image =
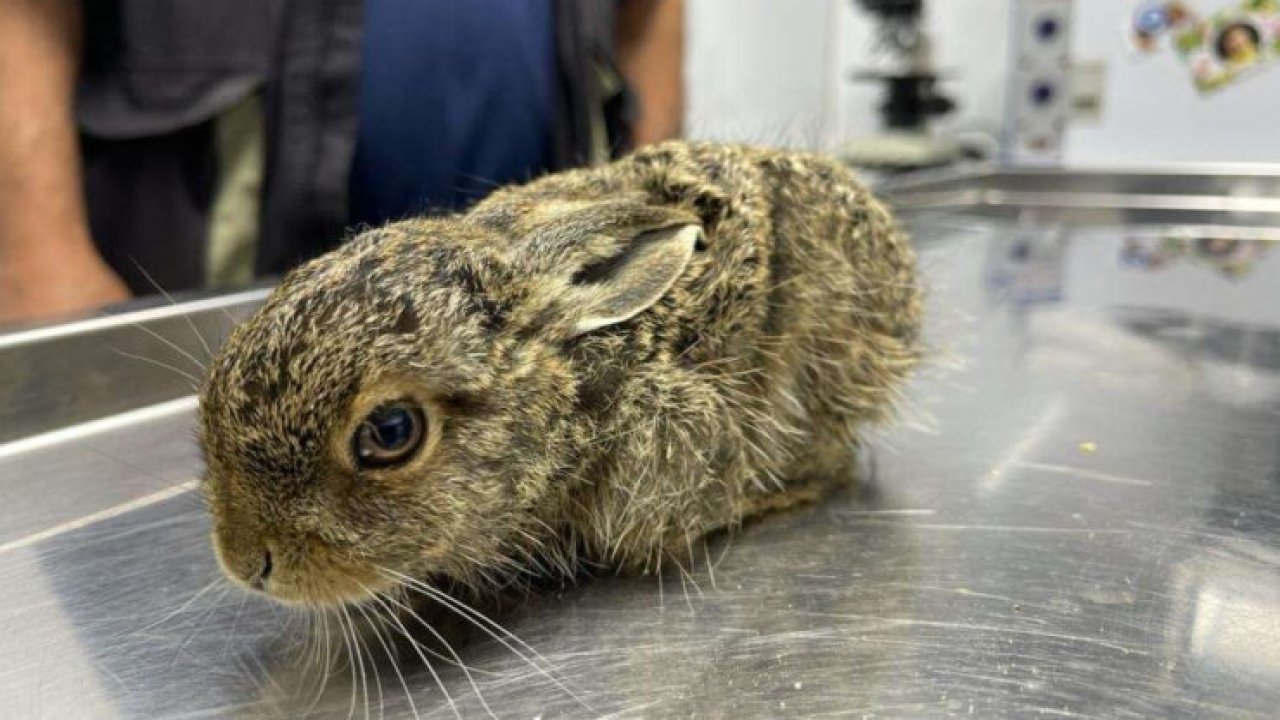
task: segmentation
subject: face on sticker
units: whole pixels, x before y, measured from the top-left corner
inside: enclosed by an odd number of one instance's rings
[[[1199,250],[1205,255],[1222,258],[1232,255],[1241,246],[1241,241],[1237,239],[1227,238],[1203,238],[1198,243]]]
[[[1260,43],[1260,35],[1256,29],[1246,23],[1237,23],[1224,29],[1220,36],[1218,43],[1218,54],[1222,59],[1237,65],[1250,63],[1256,61]]]

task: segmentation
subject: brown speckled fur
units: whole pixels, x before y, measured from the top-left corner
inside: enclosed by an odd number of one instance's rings
[[[395,584],[379,567],[483,591],[539,573],[573,573],[585,563],[646,570],[708,533],[847,477],[861,426],[886,418],[903,378],[916,363],[921,304],[913,253],[886,210],[841,167],[820,157],[738,146],[668,142],[604,167],[559,174],[496,193],[463,216],[405,221],[370,231],[290,274],[258,313],[235,331],[211,369],[201,400],[201,436],[208,467],[205,482],[219,558],[232,577],[252,577],[269,545],[275,564],[269,591],[281,600],[320,605],[356,599]],[[631,320],[576,336],[571,328],[582,312],[572,290],[584,269],[609,258],[647,227],[700,222],[706,237],[670,291]],[[402,468],[357,472],[351,457],[350,434],[374,405],[411,397],[430,408],[429,445]]]

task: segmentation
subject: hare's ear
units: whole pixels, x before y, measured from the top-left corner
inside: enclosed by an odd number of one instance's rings
[[[682,224],[650,230],[638,234],[615,255],[582,268],[574,275],[569,298],[576,317],[572,330],[574,336],[626,321],[650,307],[668,291],[687,267],[704,233],[700,225]]]

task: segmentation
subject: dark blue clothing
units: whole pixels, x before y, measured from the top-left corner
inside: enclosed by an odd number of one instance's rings
[[[362,73],[358,112],[360,124],[351,175],[351,222],[375,224],[425,212],[464,207],[496,186],[528,179],[546,169],[551,161],[551,131],[556,109],[555,19],[552,0],[366,0]]]

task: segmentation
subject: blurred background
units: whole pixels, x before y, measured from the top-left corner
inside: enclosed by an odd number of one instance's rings
[[[1261,30],[1275,43],[1276,4],[1268,0],[1198,0],[1172,3],[1131,0],[949,0],[924,3],[919,26],[932,45],[928,65],[942,76],[940,88],[957,106],[936,120],[937,131],[978,142],[977,134],[996,140],[1010,160],[1110,166],[1183,163],[1280,162],[1274,120],[1280,113],[1280,76],[1274,53],[1236,81],[1210,91],[1197,86],[1195,61],[1174,48],[1167,25],[1183,12],[1209,26],[1219,13],[1229,17],[1253,14],[1271,25]],[[886,59],[877,38],[891,9],[916,3],[804,0],[779,4],[768,0],[689,0],[688,131],[696,137],[771,140],[828,149],[880,132],[883,89],[874,82],[851,81],[850,75]],[[1037,158],[1014,141],[1032,135],[1040,118],[1047,119],[1053,143]],[[1139,42],[1143,34],[1154,38],[1150,47]]]
[[[278,0],[207,4],[148,0],[12,0],[0,12],[0,327],[28,326],[160,302],[163,292],[185,297],[261,285],[362,228],[405,217],[463,209],[497,186],[616,157],[639,145],[679,137],[778,145],[838,155],[874,181],[908,172],[948,166],[1167,168],[1191,164],[1280,163],[1275,129],[1280,103],[1280,6],[1275,0],[669,0],[482,2],[330,0],[318,7]]]

